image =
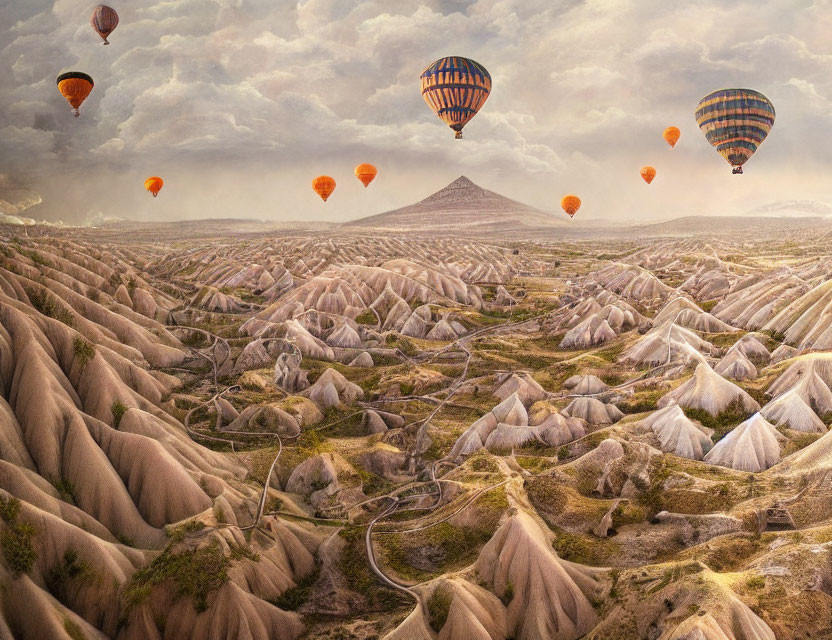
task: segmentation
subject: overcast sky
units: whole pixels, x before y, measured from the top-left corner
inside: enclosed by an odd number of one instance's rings
[[[832,199],[832,37],[831,0],[697,0],[300,0],[112,0],[122,20],[105,48],[88,23],[93,4],[84,0],[0,0],[0,199],[21,206],[44,199],[23,215],[76,223],[97,215],[153,220],[210,217],[250,217],[277,220],[348,220],[415,202],[463,174],[485,187],[554,213],[563,194],[573,191],[583,199],[582,218],[655,218],[789,210],[784,202],[805,201],[805,209],[826,212]],[[722,87],[753,87],[768,96],[778,112],[774,130],[738,177],[705,140],[692,115],[701,96]],[[484,64],[493,77],[493,93],[458,142],[420,97],[419,74],[425,66],[443,55],[464,55]],[[90,73],[96,85],[76,120],[55,87],[55,76],[70,69]],[[333,175],[339,186],[324,205],[310,187],[317,174]],[[351,172],[360,161],[378,165],[379,177],[366,191]],[[149,175],[161,175],[167,184],[155,201],[142,187]],[[670,123],[681,127],[681,142],[670,152],[660,136]],[[640,166],[655,165],[659,175],[650,187],[639,178]]]

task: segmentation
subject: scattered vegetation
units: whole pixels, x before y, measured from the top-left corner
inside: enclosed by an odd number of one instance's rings
[[[356,323],[364,325],[373,325],[373,326],[377,324],[377,318],[374,312],[368,308],[358,315],[354,319]]]
[[[25,288],[28,297],[33,307],[42,314],[46,316],[57,320],[70,327],[74,327],[74,318],[71,312],[50,293],[43,287],[36,288],[35,287]]]
[[[235,557],[224,555],[218,544],[215,542],[207,546],[196,549],[191,549],[177,553],[173,551],[170,545],[155,559],[147,566],[133,574],[122,595],[126,611],[146,600],[155,586],[169,580],[173,582],[176,598],[189,597],[198,613],[207,610],[209,596],[223,585],[228,579],[228,570]]]
[[[281,609],[289,611],[296,611],[308,600],[312,593],[312,589],[320,574],[320,567],[316,566],[313,571],[296,581],[295,586],[290,588],[285,591],[276,599],[271,602]]]
[[[120,423],[123,417],[126,413],[128,411],[128,407],[120,401],[116,399],[111,406],[111,412],[113,419],[113,428],[118,429]]]
[[[202,521],[194,520],[190,520],[180,525],[166,529],[167,534],[170,539],[176,542],[181,542],[188,533],[197,532],[203,530],[205,526]]]
[[[436,632],[439,633],[446,623],[452,601],[452,595],[449,589],[444,585],[438,585],[434,590],[427,602],[428,616],[431,628]]]
[[[80,362],[82,370],[85,368],[89,361],[91,361],[94,357],[96,352],[94,346],[83,338],[78,336],[73,339],[73,349],[76,357]]]
[[[33,525],[25,521],[21,521],[19,517],[21,504],[17,498],[0,496],[0,515],[6,526],[0,535],[0,544],[7,564],[15,576],[28,573],[32,567],[37,557],[33,542],[36,531]]]

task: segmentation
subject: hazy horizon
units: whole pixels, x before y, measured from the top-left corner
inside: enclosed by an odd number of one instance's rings
[[[832,59],[830,2],[752,3],[677,5],[655,2],[522,2],[518,0],[404,1],[400,2],[325,0],[277,4],[265,0],[153,2],[116,6],[122,21],[105,48],[87,22],[94,3],[75,0],[34,0],[0,8],[0,68],[6,89],[0,103],[0,211],[77,224],[99,215],[149,221],[233,217],[283,221],[345,222],[417,202],[463,174],[482,187],[556,215],[562,194],[578,193],[585,203],[577,219],[665,220],[692,215],[778,215],[792,206],[824,216],[832,199],[824,130],[832,88],[826,69]],[[702,137],[692,115],[701,96],[723,86],[746,86],[766,93],[778,110],[774,130],[739,177]],[[490,98],[458,143],[420,98],[418,76],[424,66],[449,53],[469,56],[488,68],[495,82]],[[55,87],[54,76],[68,69],[90,72],[97,84],[76,120]],[[309,185],[317,174],[333,175],[339,185],[328,203],[321,203]],[[378,179],[366,190],[351,173],[358,162],[372,162],[379,167]],[[156,200],[143,191],[145,177],[163,175],[167,185]],[[670,123],[682,128],[681,142],[670,152],[660,134]],[[643,164],[655,165],[659,175],[649,187],[637,175]]]

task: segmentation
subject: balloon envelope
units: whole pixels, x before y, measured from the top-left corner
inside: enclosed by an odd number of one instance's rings
[[[144,185],[146,190],[152,193],[153,197],[157,197],[158,193],[162,188],[164,184],[163,179],[157,176],[153,176],[146,179]]]
[[[71,71],[59,75],[56,80],[58,89],[70,105],[75,116],[78,117],[79,113],[79,108],[90,93],[94,85],[93,79],[87,74],[80,72]]]
[[[656,169],[650,166],[646,166],[641,168],[640,173],[645,182],[649,184],[652,182],[656,175]]]
[[[562,209],[572,218],[581,206],[581,199],[574,195],[567,195],[562,199],[561,203]]]
[[[477,113],[487,99],[491,89],[492,81],[489,72],[480,64],[470,59],[458,56],[451,56],[438,59],[421,73],[421,92],[425,101],[437,116],[456,132],[456,139],[462,138],[462,129]]]
[[[700,101],[695,112],[697,123],[708,141],[734,168],[733,173],[742,173],[742,166],[754,153],[770,132],[775,120],[775,111],[772,103],[761,93],[748,89],[724,89],[710,93]]]
[[[674,126],[669,126],[664,130],[663,135],[664,140],[668,143],[671,148],[675,146],[679,139],[681,134],[680,130]]]
[[[328,176],[317,176],[312,182],[313,189],[322,199],[325,203],[335,189],[336,183],[332,177]]]
[[[90,19],[90,23],[93,28],[100,36],[104,40],[103,45],[109,45],[107,38],[117,27],[119,20],[117,12],[109,6],[103,5],[98,5],[93,11]]]
[[[377,174],[377,170],[375,166],[367,163],[363,163],[358,165],[355,169],[355,176],[364,184],[365,188],[373,181]]]

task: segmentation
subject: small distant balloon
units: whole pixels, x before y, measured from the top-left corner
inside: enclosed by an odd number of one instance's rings
[[[144,185],[146,190],[150,192],[155,199],[164,185],[163,179],[157,176],[153,176],[146,179]]]
[[[90,19],[90,23],[93,28],[100,36],[103,40],[103,45],[109,45],[108,37],[117,27],[119,20],[117,12],[109,6],[103,5],[98,5],[93,11]]]
[[[373,181],[377,174],[377,168],[373,165],[368,163],[364,163],[358,165],[355,169],[355,175],[363,184],[365,188]]]
[[[336,183],[332,177],[323,175],[315,178],[312,182],[312,186],[314,190],[322,199],[325,203],[335,189]]]
[[[773,126],[775,119],[775,110],[773,104],[762,93],[748,89],[723,89],[711,93],[700,100],[695,113],[696,120],[707,140],[732,166],[732,174],[743,174],[743,166],[766,138]]]
[[[488,97],[491,90],[492,82],[489,72],[480,64],[470,59],[458,56],[450,56],[439,59],[426,68],[420,76],[422,97],[434,113],[454,131],[456,140],[462,138],[462,129],[477,113]]]
[[[574,195],[567,195],[561,200],[561,205],[564,211],[571,217],[573,217],[579,209],[581,205],[581,199]]]
[[[60,74],[57,78],[57,86],[59,91],[71,106],[73,114],[77,117],[80,115],[79,108],[92,91],[94,84],[92,77],[85,73],[73,71]]]
[[[664,140],[669,144],[670,148],[674,147],[680,138],[681,134],[680,130],[674,126],[669,126],[664,130],[663,135]]]
[[[656,176],[656,170],[651,166],[645,166],[641,168],[640,173],[641,176],[647,184],[650,184]]]

